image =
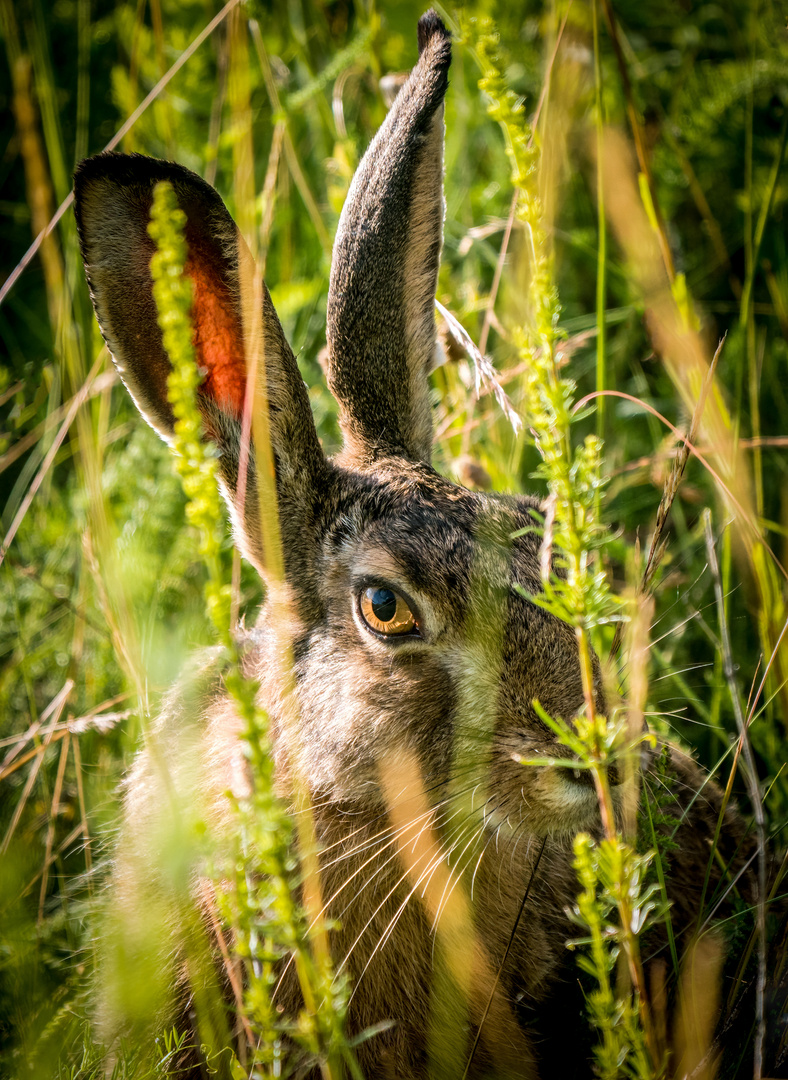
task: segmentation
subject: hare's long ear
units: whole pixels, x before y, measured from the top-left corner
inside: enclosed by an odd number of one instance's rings
[[[442,243],[443,215],[443,103],[451,58],[450,33],[432,10],[420,18],[418,29],[420,58],[367,151],[355,175],[341,217],[334,247],[327,319],[329,385],[340,405],[340,421],[345,439],[345,459],[362,465],[392,454],[429,463],[431,454],[432,428],[427,377],[433,363],[436,346],[434,303]]]
[[[120,374],[142,414],[165,440],[172,439],[174,419],[166,393],[170,364],[162,342],[152,290],[150,261],[155,247],[147,233],[154,188],[157,182],[168,179],[186,216],[185,236],[188,247],[186,270],[194,285],[192,321],[197,360],[206,373],[198,394],[206,432],[219,445],[221,477],[243,553],[265,573],[253,463],[247,478],[246,512],[237,505],[238,474],[246,375],[240,269],[245,259],[252,275],[251,258],[217,191],[184,167],[138,155],[102,154],[81,163],[75,175],[75,208],[82,253],[98,322]],[[272,445],[275,457],[280,516],[285,552],[296,563],[304,546],[304,529],[324,465],[305,387],[267,291],[263,285],[264,350]]]

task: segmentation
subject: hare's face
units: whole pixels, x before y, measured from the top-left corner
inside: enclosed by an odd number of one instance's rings
[[[436,14],[428,13],[419,23],[420,59],[357,170],[337,231],[327,309],[328,382],[339,404],[345,447],[337,462],[324,459],[303,382],[265,287],[263,293],[264,367],[286,581],[298,617],[293,642],[299,721],[289,728],[288,760],[296,758],[314,795],[336,802],[374,800],[387,756],[403,750],[416,754],[425,787],[464,786],[496,820],[541,831],[577,828],[594,812],[592,788],[573,769],[527,766],[521,761],[565,756],[533,708],[535,698],[551,714],[570,720],[583,701],[573,632],[527,599],[540,591],[537,538],[529,500],[475,494],[442,480],[430,467],[432,432],[427,378],[436,354],[434,301],[442,240],[443,104],[450,60],[450,38]],[[221,477],[241,549],[273,586],[259,526],[254,451],[245,485],[238,482],[246,382],[245,339],[248,256],[224,205],[214,189],[180,166],[132,155],[102,154],[81,164],[75,182],[77,222],[91,293],[103,334],[124,381],[144,415],[166,440],[173,434],[173,415],[165,390],[170,366],[157,321],[148,266],[154,246],[146,233],[154,186],[169,180],[186,216],[187,271],[194,285],[194,345],[206,376],[199,393],[206,431],[219,448]],[[260,672],[267,704],[275,716],[284,684],[271,617],[261,630]]]
[[[527,599],[540,591],[539,546],[533,500],[482,495],[453,485],[426,467],[393,460],[377,464],[373,474],[338,472],[326,489],[323,507],[326,516],[310,588],[296,593],[296,607],[314,612],[295,641],[298,708],[297,732],[288,753],[297,757],[317,803],[344,804],[348,810],[378,807],[380,770],[403,749],[416,753],[420,780],[437,806],[457,791],[475,791],[475,806],[495,824],[509,826],[512,833],[574,830],[595,820],[597,802],[586,775],[570,768],[535,767],[530,761],[567,755],[533,708],[534,698],[552,715],[570,720],[584,702],[573,630]],[[269,650],[281,647],[274,634],[261,655],[261,677],[272,668]]]

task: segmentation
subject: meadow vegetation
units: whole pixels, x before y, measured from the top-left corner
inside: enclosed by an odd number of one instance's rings
[[[788,268],[784,158],[788,128],[788,37],[773,0],[671,3],[660,0],[483,0],[440,10],[456,39],[447,108],[445,244],[437,298],[448,361],[433,374],[436,468],[467,485],[543,495],[546,536],[564,559],[565,577],[546,576],[543,604],[575,626],[588,683],[593,648],[623,704],[607,718],[595,716],[592,693],[576,730],[546,717],[594,776],[606,826],[603,844],[578,838],[578,947],[599,1040],[598,1075],[656,1078],[669,1070],[656,990],[641,984],[637,940],[643,920],[668,919],[662,900],[671,842],[655,842],[664,807],[660,790],[646,792],[622,835],[608,812],[607,760],[636,743],[644,716],[652,730],[689,748],[743,812],[755,841],[762,902],[752,911],[742,900],[726,931],[738,961],[723,987],[729,1002],[751,981],[758,990],[747,1041],[758,1046],[775,999],[761,993],[764,972],[773,984],[788,959],[779,917],[788,808]],[[0,317],[0,486],[0,1075],[93,1078],[103,1069],[92,1017],[96,934],[120,812],[119,786],[169,687],[199,648],[220,643],[235,663],[231,626],[254,617],[261,598],[258,576],[239,559],[214,504],[178,479],[169,450],[139,418],[118,380],[96,326],[80,261],[69,197],[75,163],[111,145],[181,162],[216,185],[260,262],[307,385],[321,441],[328,453],[340,448],[335,406],[321,368],[331,241],[353,171],[387,109],[379,80],[415,63],[415,25],[424,5],[393,0],[245,2],[0,0],[2,115]],[[264,721],[238,671],[231,677],[260,784],[239,818],[240,851],[213,854],[217,878],[237,876],[236,902],[221,913],[251,956],[260,913],[271,913],[269,950],[296,950],[303,986],[324,1004],[306,1015],[296,1038],[332,1077],[354,1068],[340,1025],[348,988],[334,978],[321,938],[292,903],[288,823],[272,793]],[[270,1007],[271,969],[250,963],[242,1012],[263,1043],[257,1074],[276,1075],[281,1020]],[[157,1047],[126,1044],[115,1068],[118,1076],[165,1075],[178,1054],[177,1037],[162,1030]],[[247,1076],[246,1065],[225,1051],[216,1021],[212,1065],[221,1075]],[[177,249],[177,225],[162,193],[161,248]],[[147,995],[156,979],[143,967],[125,994]],[[59,209],[63,211],[20,274],[14,270]],[[266,847],[266,827],[280,827],[280,846]],[[169,353],[189,344],[188,321]],[[672,937],[673,981],[683,978]]]

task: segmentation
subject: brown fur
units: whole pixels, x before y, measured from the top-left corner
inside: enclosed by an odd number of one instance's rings
[[[256,678],[274,729],[280,791],[287,798],[294,769],[306,780],[313,803],[333,956],[354,984],[348,1023],[352,1035],[389,1019],[393,1026],[360,1044],[358,1058],[367,1077],[425,1078],[434,956],[443,947],[453,976],[451,951],[467,949],[467,1003],[472,1035],[491,1000],[472,1075],[537,1076],[540,1014],[565,984],[565,942],[573,933],[566,911],[578,891],[570,856],[574,832],[599,827],[595,792],[568,768],[523,766],[516,758],[568,757],[533,707],[535,699],[552,715],[571,720],[584,701],[573,630],[524,597],[541,589],[533,500],[467,491],[438,475],[429,465],[431,435],[427,375],[436,346],[433,306],[442,235],[442,112],[450,54],[449,36],[435,13],[420,21],[420,59],[359,168],[338,230],[328,309],[329,382],[339,401],[346,448],[337,461],[324,460],[292,353],[264,292],[265,360],[290,621],[285,628],[265,611],[244,642],[246,670]],[[242,549],[266,575],[254,498],[241,513],[235,503],[240,440],[239,393],[242,378],[237,339],[217,358],[215,344],[241,321],[238,236],[216,193],[179,166],[124,155],[102,155],[82,165],[76,177],[77,222],[97,316],[119,370],[146,418],[167,438],[173,423],[164,388],[167,367],[150,295],[146,224],[155,181],[170,178],[189,219],[190,273],[198,283],[196,327],[221,328],[200,352],[209,374],[201,393],[206,426],[221,450],[222,475]],[[113,942],[119,964],[129,964],[144,940],[149,912],[172,925],[161,938],[158,982],[182,979],[189,926],[178,925],[180,904],[194,887],[194,867],[163,869],[153,850],[161,821],[185,806],[220,836],[234,825],[225,791],[243,795],[247,781],[234,710],[209,669],[172,695],[129,780],[114,892],[118,909],[136,928],[140,941]],[[689,759],[675,752],[673,763],[679,848],[669,880],[676,934],[684,942],[694,927],[721,794]],[[364,626],[357,599],[367,586],[388,587],[408,599],[422,636],[383,639]],[[284,724],[281,670],[283,634],[293,649],[297,726]],[[728,809],[722,834],[721,856],[743,866],[740,820]],[[291,1014],[301,1002],[292,967],[283,972],[277,1000]],[[190,966],[183,998],[198,994],[207,971]],[[126,1001],[107,1002],[108,1013],[135,1013]],[[530,882],[529,900],[518,925],[518,910]],[[711,889],[725,877],[715,863]]]

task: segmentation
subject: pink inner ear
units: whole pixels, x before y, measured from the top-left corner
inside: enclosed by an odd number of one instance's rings
[[[194,297],[192,312],[193,340],[199,365],[207,371],[199,391],[201,395],[214,401],[220,408],[240,419],[243,412],[246,387],[246,373],[241,320],[228,288],[207,259],[200,257],[201,253],[190,246],[191,250],[184,269],[193,281]]]

